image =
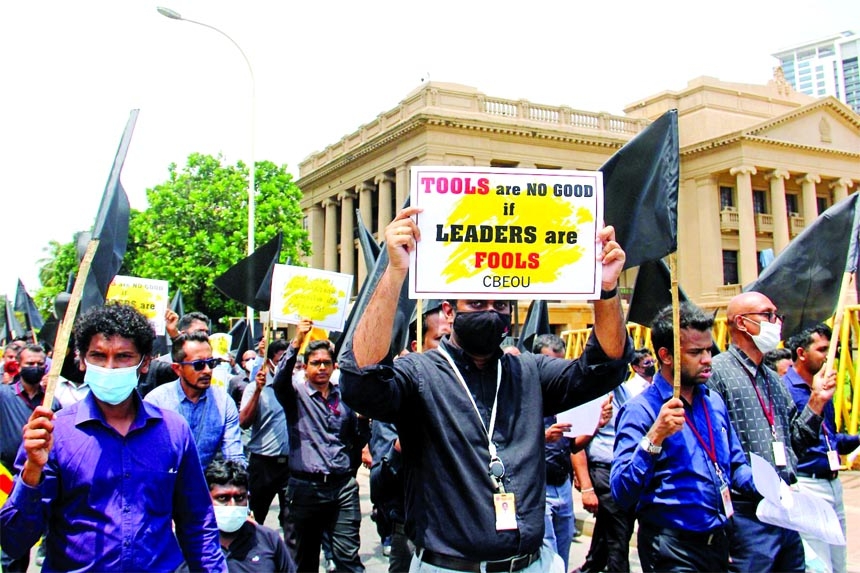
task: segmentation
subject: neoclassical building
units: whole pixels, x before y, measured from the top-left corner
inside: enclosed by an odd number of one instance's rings
[[[313,249],[308,265],[356,275],[359,286],[367,273],[357,240],[357,215],[377,237],[408,196],[409,168],[414,165],[451,165],[596,170],[618,149],[668,109],[678,109],[681,162],[678,216],[679,236],[678,263],[680,285],[693,300],[707,307],[719,307],[759,274],[763,251],[778,254],[818,213],[855,191],[860,178],[860,116],[834,97],[818,99],[796,92],[779,75],[766,85],[733,84],[706,77],[697,78],[678,92],[666,91],[633,103],[619,116],[491,97],[467,86],[434,82],[422,84],[395,107],[323,150],[312,154],[300,164],[299,186],[303,192],[302,206]],[[561,329],[580,328],[591,320],[583,305],[551,304],[551,322]],[[623,276],[624,286],[633,286],[635,269]]]

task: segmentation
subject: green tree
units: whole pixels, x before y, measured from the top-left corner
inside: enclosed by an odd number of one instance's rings
[[[212,285],[214,279],[247,255],[247,192],[248,170],[243,162],[225,166],[220,158],[194,153],[181,170],[174,164],[170,164],[168,180],[147,191],[148,208],[143,211],[131,211],[128,248],[119,274],[168,281],[171,293],[181,288],[186,309],[204,312],[215,322],[226,316],[244,316],[244,306],[228,299]],[[279,167],[267,160],[256,163],[255,180],[255,245],[260,246],[280,231],[284,234],[281,262],[291,259],[297,265],[302,256],[310,254],[311,245],[302,224],[303,214],[299,205],[301,193],[284,166]],[[54,297],[65,289],[69,274],[77,269],[75,240],[64,245],[53,240],[46,249],[47,256],[40,261],[40,279],[42,286],[35,297],[38,307],[46,314],[52,312]]]
[[[132,217],[130,224],[129,243],[121,274],[169,281],[171,293],[181,288],[187,310],[196,310],[206,313],[214,322],[226,316],[241,316],[245,307],[228,299],[213,286],[212,280],[247,255],[247,169],[241,161],[235,166],[222,164],[221,158],[194,153],[189,156],[186,166],[180,172],[174,163],[169,166],[169,177],[167,181],[147,191],[148,208]],[[255,174],[255,243],[258,247],[279,232],[283,232],[282,263],[289,259],[298,263],[301,257],[310,253],[310,242],[302,224],[303,216],[300,206],[301,193],[284,166],[279,167],[268,161],[257,162]]]

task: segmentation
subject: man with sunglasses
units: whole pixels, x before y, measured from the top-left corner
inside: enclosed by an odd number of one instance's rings
[[[631,396],[636,396],[650,386],[656,373],[656,364],[653,356],[647,347],[643,347],[635,350],[633,359],[630,365],[634,374],[630,379],[625,382],[626,389],[629,391]]]
[[[213,369],[219,365],[222,360],[212,357],[212,349],[207,335],[201,332],[182,333],[175,338],[172,350],[172,368],[179,380],[162,385],[147,394],[145,400],[162,408],[179,412],[187,421],[194,435],[202,467],[205,469],[219,450],[225,459],[231,459],[242,463],[246,463],[240,436],[238,409],[223,387],[211,386]]]
[[[21,470],[7,503],[0,510],[0,538],[5,549],[20,558],[45,533],[46,554],[44,571],[174,571],[179,570],[223,572],[227,569],[219,548],[217,527],[208,490],[189,426],[176,413],[162,410],[142,401],[136,389],[139,377],[147,371],[155,335],[146,317],[129,305],[110,305],[89,310],[76,321],[74,338],[90,393],[78,402],[55,413],[38,405],[24,428],[23,443],[15,466]]]
[[[823,369],[815,376],[809,400],[803,410],[798,410],[786,388],[775,373],[763,364],[764,355],[777,347],[781,338],[781,318],[774,303],[766,296],[757,292],[745,292],[731,299],[727,307],[727,320],[731,341],[729,349],[714,358],[712,364],[713,373],[707,384],[723,396],[733,425],[745,454],[755,453],[771,463],[782,479],[789,485],[797,482],[798,454],[818,443],[824,407],[834,394],[835,374],[825,375]],[[798,532],[761,522],[756,515],[757,499],[739,492],[731,491],[735,511],[730,539],[731,571],[805,571],[804,552]]]

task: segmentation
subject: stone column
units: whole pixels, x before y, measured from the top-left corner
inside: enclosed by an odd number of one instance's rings
[[[397,209],[401,208],[409,195],[410,177],[409,168],[405,165],[399,165],[395,171],[395,177],[396,205]]]
[[[375,190],[373,186],[365,182],[355,186],[359,197],[359,209],[361,218],[368,230],[372,233],[374,229],[374,225],[372,209],[372,195]],[[362,250],[358,259],[358,271],[356,284],[359,286],[363,283],[369,270],[365,262],[365,254]],[[358,248],[360,251],[360,243]]]
[[[854,186],[854,180],[846,178],[841,178],[830,183],[828,187],[832,190],[833,196],[833,202],[834,204],[848,197],[848,189]]]
[[[354,192],[350,191],[346,191],[337,195],[341,202],[340,271],[341,273],[354,275],[355,243],[354,239],[355,221]]]
[[[741,286],[752,282],[757,278],[757,255],[755,229],[755,221],[751,177],[757,172],[755,167],[750,165],[743,165],[730,169],[730,174],[736,177],[736,190],[738,202],[739,230],[739,278]]]
[[[385,173],[376,177],[374,181],[378,187],[378,200],[379,206],[377,232],[382,236],[385,228],[391,221],[393,217],[392,213],[393,187],[394,179]]]
[[[805,227],[811,225],[818,215],[816,191],[816,184],[822,180],[819,175],[813,173],[809,173],[802,176],[796,180],[797,184],[801,185],[802,189],[802,199],[804,223]]]
[[[777,169],[767,174],[764,177],[769,180],[770,186],[773,222],[774,228],[773,232],[774,248],[774,255],[779,254],[788,244],[790,239],[787,210],[785,196],[785,181],[790,175],[787,170]]]
[[[698,211],[698,228],[695,232],[698,237],[699,255],[692,254],[691,261],[713,261],[721,267],[720,261],[722,249],[722,236],[720,228],[720,207],[719,178],[713,174],[695,179],[696,189],[695,205]],[[697,273],[697,278],[701,281],[699,289],[703,301],[716,300],[718,287],[722,285],[722,272],[717,272]]]
[[[324,265],[325,225],[325,216],[321,203],[316,203],[305,212],[308,219],[308,232],[311,243],[312,253],[309,265],[313,268],[322,269]]]
[[[330,271],[338,271],[337,234],[337,217],[338,205],[334,197],[330,197],[322,201],[322,204],[325,209],[325,234],[324,257],[324,269]]]

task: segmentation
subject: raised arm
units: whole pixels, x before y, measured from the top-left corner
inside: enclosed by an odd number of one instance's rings
[[[409,257],[420,237],[419,231],[411,216],[421,212],[419,208],[411,207],[401,211],[385,229],[385,239],[389,263],[371,299],[356,328],[353,338],[352,347],[356,365],[361,368],[378,363],[387,356],[390,346],[390,336],[382,334],[392,332],[399,295],[409,268]]]
[[[627,256],[615,239],[615,229],[611,226],[606,226],[598,233],[603,247],[598,251],[598,257],[602,264],[602,278],[601,287],[604,293],[616,293],[609,298],[594,301],[594,333],[604,353],[611,359],[617,359],[623,356],[627,335],[620,299],[617,293],[618,280]]]

